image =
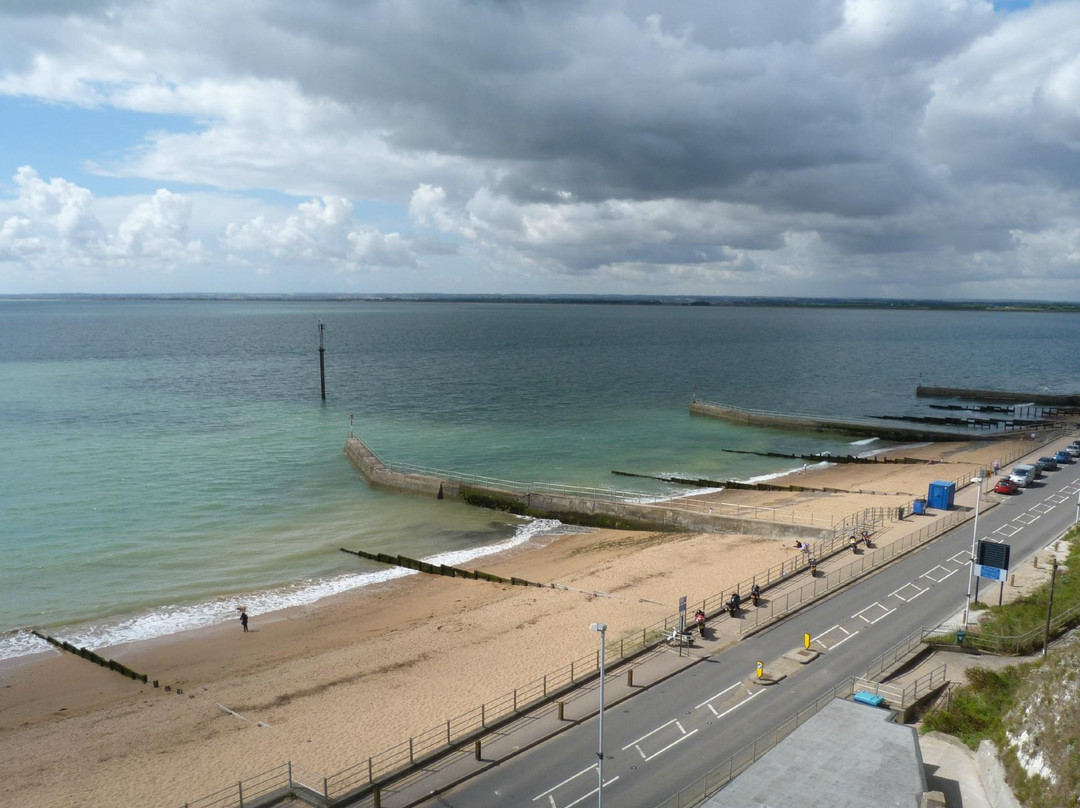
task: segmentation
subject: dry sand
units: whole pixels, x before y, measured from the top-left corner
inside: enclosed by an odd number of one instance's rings
[[[251,632],[242,633],[239,623],[99,651],[171,686],[171,692],[134,682],[67,654],[48,654],[0,670],[0,775],[22,806],[135,804],[180,805],[288,761],[326,776],[596,651],[597,640],[588,623],[607,622],[609,641],[675,613],[679,596],[688,595],[691,604],[794,556],[790,542],[731,534],[664,534],[605,530],[559,538],[542,547],[520,548],[483,565],[490,572],[607,593],[612,597],[417,575],[375,589],[345,594],[310,607],[251,617]],[[938,444],[897,452],[936,461],[934,465],[849,465],[796,473],[782,483],[881,493],[839,494],[726,491],[712,499],[841,518],[863,508],[906,504],[933,479],[959,479],[999,458],[1003,464],[1032,444]]]

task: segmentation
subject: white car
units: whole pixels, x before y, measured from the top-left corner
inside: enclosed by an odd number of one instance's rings
[[[1019,487],[1024,488],[1028,487],[1035,480],[1035,466],[1024,464],[1022,465],[1017,465],[1009,476],[1012,481],[1016,483]]]
[[[1073,444],[1066,447],[1065,446],[1065,450],[1070,456],[1075,457],[1080,457],[1080,446]]]

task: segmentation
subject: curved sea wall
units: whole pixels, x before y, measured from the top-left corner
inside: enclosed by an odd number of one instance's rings
[[[556,519],[567,524],[625,529],[706,532],[729,532],[780,538],[794,537],[825,540],[833,535],[832,527],[777,522],[711,513],[707,507],[679,507],[676,500],[660,503],[640,503],[590,497],[576,494],[518,490],[458,479],[450,475],[391,469],[357,437],[349,437],[344,450],[346,456],[369,484],[393,490],[460,500],[476,506],[541,518]]]

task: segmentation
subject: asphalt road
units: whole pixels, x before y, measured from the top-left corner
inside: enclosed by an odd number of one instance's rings
[[[653,808],[849,676],[863,674],[871,661],[923,626],[935,626],[961,611],[968,588],[968,562],[974,530],[970,521],[940,539],[722,653],[605,712],[604,731],[604,804],[621,808]],[[597,722],[594,718],[428,802],[451,808],[476,808],[486,806],[528,806],[562,808],[593,804],[597,798]],[[1005,501],[978,517],[978,538],[1010,544],[1012,568],[1062,534],[1076,520],[1080,466],[1071,464],[1049,473],[1034,486],[1006,499],[986,493]],[[802,646],[805,632],[824,650],[820,657],[773,686],[763,687],[748,682],[759,659],[766,662]],[[995,594],[999,585],[985,582]]]

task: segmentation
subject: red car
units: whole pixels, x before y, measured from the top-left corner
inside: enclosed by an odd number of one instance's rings
[[[1010,494],[1018,492],[1019,486],[1009,478],[1003,477],[996,483],[993,490],[997,493],[1004,494]]]

